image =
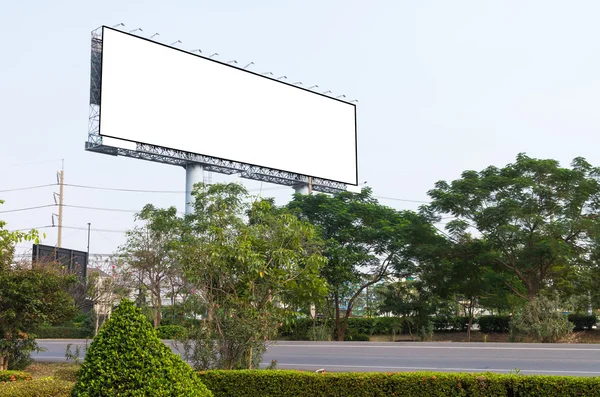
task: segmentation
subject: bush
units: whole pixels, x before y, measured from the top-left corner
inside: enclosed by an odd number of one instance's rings
[[[41,326],[36,329],[35,334],[38,339],[80,339],[85,338],[93,336],[84,329],[75,327],[65,326]]]
[[[538,296],[526,306],[523,308],[522,312],[518,314],[510,324],[516,332],[530,336],[536,341],[546,343],[554,343],[569,334],[573,329],[573,324],[569,322],[566,316],[554,309],[558,304],[543,296]]]
[[[5,397],[70,397],[73,386],[72,382],[57,380],[50,378],[39,379],[23,382],[0,383],[0,396]]]
[[[180,325],[160,325],[157,330],[158,337],[161,339],[177,339],[183,337],[187,329]]]
[[[568,314],[568,321],[574,324],[574,330],[580,331],[583,330],[590,330],[596,325],[597,319],[596,315],[571,314]]]
[[[370,337],[368,335],[364,334],[355,334],[353,335],[345,335],[344,341],[370,341]]]
[[[31,375],[28,373],[22,371],[18,371],[7,370],[3,371],[0,371],[0,382],[11,382],[20,381],[31,380]]]
[[[455,331],[466,332],[468,328],[469,317],[465,316],[437,316],[432,318],[433,325],[435,331]],[[473,318],[472,325],[477,323],[477,319]]]
[[[505,333],[509,332],[510,328],[510,322],[511,318],[508,316],[480,316],[478,320],[479,327],[481,332],[486,333]]]
[[[158,339],[157,333],[148,322],[143,314],[130,301],[122,300],[109,319],[103,326],[88,349],[84,362],[78,374],[78,379],[73,390],[72,396],[88,397],[99,396],[191,396],[212,396],[191,368]]]
[[[492,374],[440,373],[331,373],[316,374],[312,372],[288,371],[249,371],[209,371],[201,374],[201,378],[216,397],[266,397],[351,396],[356,397],[369,396],[401,396],[405,397],[460,396],[498,397],[511,396],[558,396],[562,397],[575,396],[600,396],[600,378],[585,377],[527,376]]]

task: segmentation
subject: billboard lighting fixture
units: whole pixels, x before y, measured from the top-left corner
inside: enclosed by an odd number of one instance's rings
[[[266,76],[267,75],[273,75],[273,73],[271,72],[264,72],[266,73],[263,73],[261,74]]]
[[[216,53],[211,54],[208,58],[212,58],[214,56],[218,56],[219,54],[215,52]]]
[[[196,49],[189,51],[192,52],[196,52],[196,51],[200,53],[202,53],[201,49]]]
[[[356,99],[352,99],[354,100],[350,100],[349,103],[353,103],[353,102],[357,103],[360,102]]]
[[[227,64],[233,64],[233,63],[237,64],[237,61],[235,60],[230,60],[232,61],[228,61]]]
[[[298,81],[298,82],[291,83],[294,85],[303,85],[303,83]]]
[[[113,28],[118,28],[116,27],[123,26],[124,28],[125,24],[124,23],[120,23],[118,24],[113,26]]]
[[[326,91],[321,93],[324,94],[329,94],[333,92],[329,90]]]
[[[309,89],[309,90],[314,88],[318,88],[320,86],[316,85],[314,85],[307,88]]]
[[[254,65],[254,62],[251,62],[249,63],[242,68],[245,69],[252,65]]]
[[[337,99],[341,98],[345,98],[347,96],[343,95],[340,95],[336,97]]]
[[[161,35],[157,32],[158,33],[154,33],[154,34],[150,36],[150,39],[155,38],[153,37]]]
[[[133,33],[137,31],[143,32],[144,31],[140,28],[135,29],[128,32],[130,33]]]
[[[178,40],[170,44],[170,46],[173,46],[179,43],[183,43],[182,42],[181,40]]]
[[[287,76],[281,76],[277,78],[277,80],[286,79],[287,79]]]

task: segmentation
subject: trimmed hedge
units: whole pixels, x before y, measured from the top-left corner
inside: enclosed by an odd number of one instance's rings
[[[390,335],[394,329],[396,334],[401,333],[408,334],[409,327],[414,335],[418,332],[418,328],[414,323],[409,326],[408,319],[399,317],[376,317],[368,318],[352,317],[348,319],[347,334],[353,337],[357,335]],[[309,318],[300,318],[285,326],[281,331],[279,336],[295,340],[308,340],[311,328],[313,327],[313,321]],[[466,332],[468,325],[468,317],[460,316],[456,316],[444,317],[441,316],[437,317],[430,317],[435,331],[455,331]],[[330,319],[318,319],[315,324],[322,327],[325,323],[334,330],[334,322]],[[478,322],[477,318],[473,318],[473,325]]]
[[[421,397],[471,396],[478,397],[532,396],[559,397],[580,396],[600,396],[600,378],[584,377],[532,376],[506,375],[488,373],[480,374],[426,373],[329,373],[317,374],[312,372],[290,371],[244,370],[240,371],[209,371],[200,373],[202,381],[213,393],[215,397],[274,397],[351,396],[355,397],[388,396]]]
[[[585,330],[591,330],[593,326],[595,326],[597,322],[597,318],[596,315],[568,314],[568,321],[574,324],[574,330],[578,331]]]
[[[200,379],[212,392],[215,397],[300,397],[351,396],[355,397],[380,396],[432,397],[440,396],[507,397],[542,396],[547,397],[600,396],[600,377],[532,376],[506,375],[488,373],[482,374],[419,372],[421,373],[329,373],[317,374],[313,372],[268,370],[243,370],[241,371],[214,371],[200,372]],[[71,397],[73,382],[48,378],[21,382],[0,382],[0,397]],[[153,395],[135,393],[131,395]]]
[[[5,397],[70,397],[73,386],[72,382],[57,380],[50,378],[43,379],[38,379],[25,382],[18,382],[0,383],[0,396]]]
[[[478,320],[479,327],[481,332],[486,333],[505,333],[509,332],[511,318],[508,316],[480,316]]]
[[[21,371],[5,370],[4,371],[0,371],[0,382],[10,382],[30,380],[32,379],[31,375],[29,373]]]
[[[160,339],[176,339],[180,337],[185,335],[186,331],[186,328],[180,325],[162,325],[157,328],[157,334]]]
[[[43,326],[36,329],[35,334],[37,339],[81,339],[86,338],[91,336],[86,330],[82,328],[62,326]]]
[[[189,365],[185,362],[159,339],[155,330],[142,313],[132,302],[124,299],[101,329],[86,352],[85,360],[77,374],[77,380],[72,393],[72,397],[123,397],[146,396],[177,397],[181,396],[192,397],[212,397],[211,393],[201,382],[199,378]]]

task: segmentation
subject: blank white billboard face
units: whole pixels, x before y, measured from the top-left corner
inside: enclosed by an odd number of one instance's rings
[[[356,109],[354,105],[185,52],[125,33],[104,27],[103,32],[100,135],[147,144],[321,178],[357,186]]]

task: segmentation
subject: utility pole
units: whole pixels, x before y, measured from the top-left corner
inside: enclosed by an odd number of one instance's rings
[[[57,247],[60,248],[62,247],[62,233],[63,211],[63,202],[64,180],[64,159],[62,163],[61,171],[57,174],[59,186],[59,196],[58,227],[58,232]]]

